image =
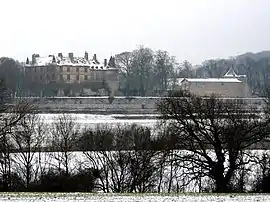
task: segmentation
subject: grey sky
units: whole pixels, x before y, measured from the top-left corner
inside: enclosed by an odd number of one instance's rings
[[[180,62],[185,59],[195,63],[199,63],[206,59],[232,56],[249,51],[256,52],[270,49],[270,0],[141,0],[15,0],[2,0],[0,14],[1,24],[0,47],[0,56],[8,56],[20,60],[24,60],[33,53],[38,53],[42,55],[56,54],[61,51],[65,56],[70,52],[83,56],[85,49],[91,54],[98,53],[99,60],[124,51],[134,50],[139,44],[149,47],[154,50],[161,49],[166,50]]]

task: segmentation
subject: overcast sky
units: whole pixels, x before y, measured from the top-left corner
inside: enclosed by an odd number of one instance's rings
[[[38,53],[42,55],[56,54],[61,51],[65,56],[70,52],[83,56],[85,50],[92,54],[97,53],[99,60],[124,51],[130,51],[141,45],[157,50],[158,49],[166,50],[180,62],[185,59],[197,64],[207,59],[214,58],[225,58],[247,52],[258,52],[264,50],[270,50],[270,0],[22,0],[2,0],[0,14],[1,23],[0,48],[0,56],[8,56],[20,60],[25,60],[27,56],[31,57],[32,53]]]

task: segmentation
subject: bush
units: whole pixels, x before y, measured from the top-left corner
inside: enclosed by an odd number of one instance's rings
[[[96,176],[97,171],[93,169],[83,169],[85,170],[81,170],[77,173],[72,175],[65,175],[65,172],[63,171],[50,170],[46,173],[41,176],[39,181],[35,183],[32,183],[30,187],[29,186],[29,191],[38,192],[92,192],[94,188],[95,184]]]

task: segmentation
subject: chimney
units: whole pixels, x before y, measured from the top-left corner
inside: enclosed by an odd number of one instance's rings
[[[54,55],[53,56],[52,62],[55,63],[56,61],[56,59]]]
[[[29,58],[27,56],[26,63],[27,64],[29,64]]]
[[[97,58],[96,54],[94,54],[93,59],[96,63],[97,60]]]
[[[72,63],[74,61],[74,57],[73,53],[70,53],[68,54],[71,61]]]
[[[89,60],[88,56],[88,52],[85,51],[85,57],[84,55],[85,60],[89,61],[87,60]]]
[[[104,59],[104,67],[108,66],[107,65],[107,59]]]
[[[58,57],[62,58],[61,59],[62,61],[63,57],[63,54],[62,53],[58,53]]]
[[[32,54],[32,65],[36,64],[36,54]]]

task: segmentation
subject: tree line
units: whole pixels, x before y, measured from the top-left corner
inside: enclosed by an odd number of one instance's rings
[[[58,191],[63,192],[80,191],[90,192],[101,191],[107,193],[137,192],[141,193],[150,192],[174,193],[195,191],[200,192],[269,192],[270,166],[269,155],[269,137],[270,127],[269,107],[265,107],[265,113],[258,113],[257,106],[250,106],[243,112],[246,103],[238,100],[223,100],[213,96],[206,99],[186,92],[181,92],[166,98],[157,103],[157,108],[160,113],[160,119],[153,129],[136,125],[122,126],[99,125],[93,128],[89,126],[82,127],[68,114],[61,115],[48,125],[35,112],[35,107],[19,99],[16,105],[7,105],[9,97],[4,87],[0,87],[0,104],[0,191]],[[266,106],[270,102],[266,101]]]
[[[115,55],[115,64],[119,71],[119,89],[118,94],[129,96],[135,95],[140,96],[159,96],[166,95],[168,89],[172,89],[177,78],[184,77],[195,78],[221,78],[231,67],[239,74],[243,74],[247,75],[247,81],[253,93],[261,96],[265,94],[264,90],[269,84],[270,73],[269,68],[270,62],[270,55],[269,51],[264,51],[256,54],[248,53],[227,59],[213,59],[204,61],[199,65],[195,65],[186,60],[182,62],[177,61],[175,57],[165,50],[159,50],[155,51],[148,47],[140,46],[132,51],[126,51]],[[109,88],[106,83],[94,84],[82,84],[84,85],[57,83],[41,84],[31,85],[30,80],[26,78],[22,64],[10,58],[2,57],[0,60],[0,78],[5,80],[7,87],[12,95],[23,96],[31,94],[38,96],[56,96],[60,88],[66,96],[71,95],[70,90],[78,93],[83,88],[89,88],[95,91],[102,88],[105,89]]]

